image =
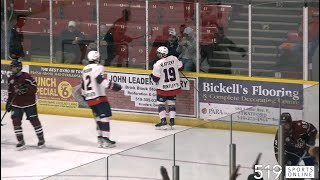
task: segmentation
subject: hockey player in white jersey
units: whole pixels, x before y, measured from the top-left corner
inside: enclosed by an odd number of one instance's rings
[[[110,135],[110,119],[109,119],[112,115],[111,109],[106,94],[106,89],[110,89],[116,91],[120,91],[122,87],[118,84],[108,80],[104,78],[104,66],[99,64],[100,56],[99,52],[95,51],[90,51],[87,56],[89,61],[89,64],[83,68],[82,75],[81,94],[85,100],[92,110],[96,120],[98,136],[98,143],[99,147],[115,147],[116,142],[109,139]]]
[[[160,119],[160,123],[156,124],[156,128],[162,127],[166,128],[167,123],[166,118],[166,102],[168,106],[170,120],[169,124],[172,128],[175,123],[176,108],[175,104],[176,100],[176,96],[182,92],[181,89],[180,78],[179,71],[183,70],[183,63],[174,56],[167,56],[168,52],[168,48],[162,46],[157,49],[157,55],[160,59],[154,64],[152,74],[150,75],[153,81],[156,82],[157,89],[156,92],[157,96],[158,110]]]

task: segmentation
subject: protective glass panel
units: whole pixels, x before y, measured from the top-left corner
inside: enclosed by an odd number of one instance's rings
[[[74,168],[60,173],[43,179],[50,180],[88,180],[86,179],[95,180],[105,180],[107,177],[107,158],[103,158]]]
[[[302,79],[303,63],[302,52],[302,31],[301,26],[304,1],[275,1],[265,0],[263,1],[252,1],[252,76],[277,77],[297,79]]]
[[[50,47],[49,38],[49,1],[29,0],[31,1],[7,1],[8,11],[8,30],[9,56],[13,58],[21,57],[25,60],[29,61],[44,62],[49,62],[49,58],[50,54],[49,51]]]
[[[308,4],[308,67],[309,71],[308,80],[317,81],[319,81],[319,30],[319,1],[315,0],[309,0],[307,6]]]
[[[99,5],[100,9],[100,25],[106,25],[108,34],[106,38],[108,45],[105,46],[101,44],[101,48],[100,50],[105,56],[107,53],[107,59],[105,65],[109,65],[119,67],[145,68],[145,27],[146,16],[145,15],[145,1],[137,0],[138,1],[120,0],[101,0]]]
[[[153,69],[153,65],[159,58],[156,52],[159,46],[165,46],[169,49],[168,55],[172,55],[176,57],[183,61],[184,67],[184,71],[196,71],[195,61],[196,63],[196,28],[195,9],[195,5],[194,1],[153,1],[149,1],[149,29],[150,33],[149,40],[149,69]]]
[[[170,177],[173,163],[173,142],[173,134],[165,137],[152,141],[124,151],[108,157],[108,169],[109,179],[124,179],[161,179],[160,168],[162,165],[166,168]]]
[[[75,64],[79,64],[86,63],[86,58],[88,47],[93,47],[94,45],[89,45],[90,43],[94,43],[96,39],[97,34],[96,13],[96,1],[94,0],[85,1],[79,0],[75,0],[71,1],[52,1],[53,7],[53,50],[54,54],[53,63]]]
[[[248,2],[246,0],[242,1],[237,1],[233,2],[227,1],[212,1],[212,3],[200,3],[200,37],[200,72],[205,72],[223,74],[248,75],[248,58],[247,54],[248,48]]]

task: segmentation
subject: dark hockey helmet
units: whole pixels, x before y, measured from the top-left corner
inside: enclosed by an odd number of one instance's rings
[[[282,123],[291,123],[292,122],[292,118],[290,114],[290,113],[285,112],[287,113],[282,113],[280,117],[281,124]]]
[[[22,63],[20,59],[13,59],[11,63],[10,64],[10,69],[13,74],[15,74],[19,73],[22,69]]]

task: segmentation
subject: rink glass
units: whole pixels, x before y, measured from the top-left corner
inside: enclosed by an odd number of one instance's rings
[[[90,43],[96,41],[100,25],[106,25],[107,30],[115,26],[117,30],[115,34],[113,47],[109,50],[108,59],[111,63],[107,65],[144,69],[152,69],[150,62],[156,59],[155,50],[169,38],[169,30],[175,29],[177,36],[181,39],[183,27],[193,27],[193,37],[198,38],[196,47],[198,56],[195,62],[199,73],[220,73],[225,70],[231,70],[231,74],[236,75],[298,79],[318,80],[318,67],[317,60],[319,55],[318,28],[319,18],[318,1],[310,0],[305,3],[301,1],[283,1],[275,2],[267,0],[250,2],[246,0],[234,1],[225,0],[220,3],[202,0],[197,3],[192,1],[162,1],[94,0],[52,1],[52,15],[50,9],[50,1],[40,1],[34,0],[26,1],[12,1],[5,0],[8,12],[2,11],[2,15],[7,17],[7,30],[8,44],[10,35],[9,31],[15,23],[15,17],[19,14],[25,15],[25,24],[20,31],[24,36],[23,44],[25,55],[24,59],[36,62],[62,63],[56,60],[59,33],[67,27],[68,22],[72,20],[78,23],[76,27],[85,37],[79,47],[80,53],[75,64],[81,64],[86,57],[87,51],[91,48]],[[225,34],[237,47],[244,48],[246,52],[241,53],[230,50],[224,51],[216,47],[218,29],[222,27]],[[306,17],[309,23],[306,27],[308,34],[308,42],[303,42],[303,14],[307,6]],[[6,42],[2,41],[2,59],[7,59],[4,46]],[[128,17],[126,21],[119,20],[124,14]],[[229,48],[230,44],[222,44],[221,47]],[[303,52],[303,47],[308,47],[304,50],[308,53],[308,58]],[[99,49],[102,53],[103,48],[100,44]],[[3,26],[2,32],[3,36],[5,30]],[[50,30],[50,23],[52,27],[52,34]],[[305,63],[302,59],[308,59]],[[307,75],[303,75],[304,70]]]

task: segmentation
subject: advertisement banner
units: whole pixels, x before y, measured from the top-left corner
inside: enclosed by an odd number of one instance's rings
[[[11,73],[10,69],[10,65],[8,64],[1,64],[1,103],[6,103],[6,102],[8,98],[8,79],[12,73]],[[23,65],[22,67],[22,71],[25,72],[29,73],[29,65]]]
[[[10,65],[5,64],[1,64],[1,103],[5,103],[7,101],[8,95],[8,78],[9,78],[11,74],[10,69]]]
[[[276,125],[278,122],[279,116],[281,112],[289,112],[296,118],[302,118],[303,100],[303,85],[299,84],[268,82],[224,79],[212,78],[199,78],[199,97],[200,119],[216,120],[222,118],[221,120],[227,120],[232,117],[225,117],[233,113],[232,118],[233,121],[253,123]]]
[[[144,112],[156,114],[158,113],[158,107],[156,98],[156,94],[155,83],[151,79],[148,74],[126,73],[111,72],[107,72],[107,79],[122,85],[122,89],[121,94],[117,93],[109,92],[108,97],[110,101],[113,108],[118,110],[130,112],[130,111],[139,112]],[[176,105],[178,115],[195,117],[195,97],[196,95],[194,90],[195,80],[194,78],[188,78],[189,82],[186,78],[181,78],[181,89],[183,90],[182,94],[178,95]],[[188,101],[188,103],[185,102]]]
[[[38,89],[37,92],[37,101],[38,105],[50,106],[55,107],[78,108],[78,103],[72,95],[72,87],[78,85],[80,82],[81,72],[82,71],[78,69],[66,68],[50,67],[30,66],[29,69],[31,76],[36,80]]]

